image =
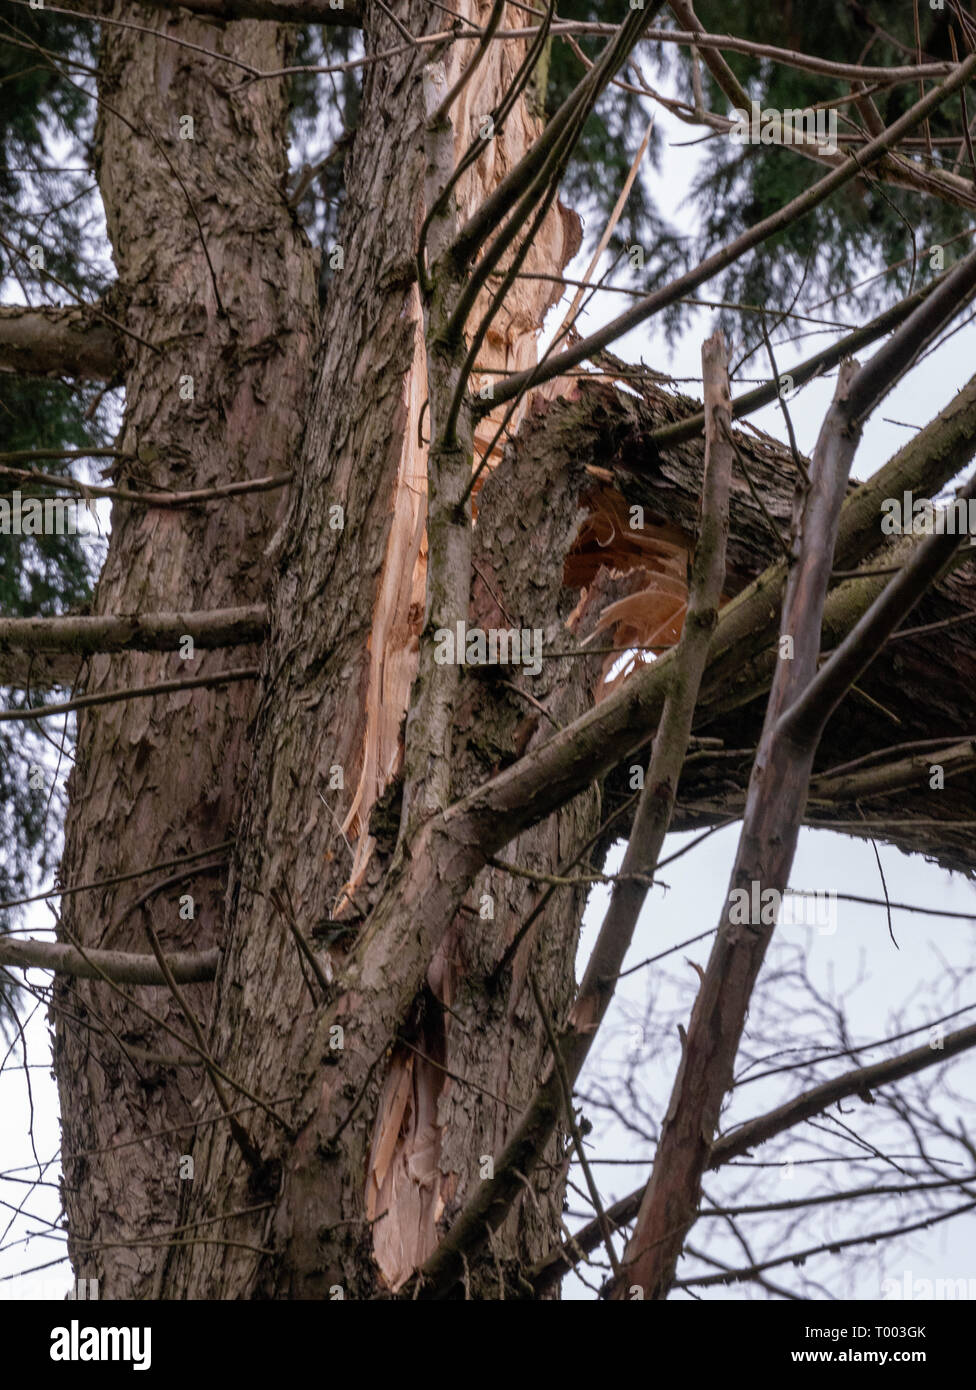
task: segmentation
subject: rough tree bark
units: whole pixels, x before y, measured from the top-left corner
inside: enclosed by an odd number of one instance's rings
[[[300,437],[317,315],[315,266],[306,238],[285,206],[284,86],[275,80],[234,96],[224,85],[233,68],[148,34],[107,25],[103,31],[97,157],[101,189],[118,275],[118,312],[155,350],[124,340],[126,411],[118,448],[137,458],[117,480],[164,488],[202,487],[267,475],[292,459]],[[100,1277],[108,1297],[148,1297],[160,1256],[152,1244],[96,1249],[102,1243],[145,1240],[173,1223],[179,1195],[178,1156],[188,1150],[201,1073],[142,1061],[140,1055],[178,1052],[163,1030],[103,984],[64,982],[57,989],[56,1067],[61,1085],[65,1197],[72,1255],[80,1277]],[[220,845],[231,833],[246,765],[253,682],[94,709],[80,716],[61,881],[90,882]],[[263,554],[283,499],[272,492],[239,498],[220,507],[177,511],[114,505],[109,553],[97,590],[95,613],[191,610],[253,603],[265,596],[268,573]],[[219,861],[166,886],[154,903],[162,940],[172,949],[206,950],[219,942],[225,869]],[[65,942],[146,952],[143,911],[126,909],[147,887],[145,880],[65,899],[60,928]],[[111,11],[264,68],[282,67],[289,50],[288,31],[259,23],[217,27],[119,4]],[[178,633],[166,652],[94,657],[85,681],[87,690],[145,684],[222,669],[226,655],[210,651],[182,660]],[[137,999],[185,1030],[179,1009],[156,990],[134,991]],[[193,985],[185,995],[206,1020],[211,987]],[[257,648],[241,647],[241,665],[256,664]],[[179,138],[184,117],[193,118],[193,139]],[[192,916],[179,910],[182,893],[193,896]],[[172,1133],[149,1144],[142,1137],[160,1128]]]
[[[391,502],[421,404],[408,382],[417,351],[413,253],[422,206],[420,69],[410,56],[371,72],[348,175],[344,270],[335,276],[314,390],[305,395],[313,320],[311,257],[283,199],[282,96],[278,83],[263,83],[237,98],[213,78],[220,66],[149,36],[107,29],[102,67],[101,180],[128,324],[161,350],[131,350],[126,366],[127,416],[119,447],[141,461],[116,481],[186,490],[269,473],[294,461],[305,431],[300,484],[277,540],[276,632],[268,649],[268,698],[256,726],[265,757],[241,808],[251,691],[206,691],[83,716],[61,876],[66,883],[106,878],[149,860],[167,860],[224,842],[242,809],[244,855],[232,880],[224,938],[220,864],[168,879],[154,902],[126,886],[73,899],[61,917],[64,941],[144,952],[149,908],[168,948],[225,946],[218,988],[182,991],[202,1020],[215,1019],[212,1047],[226,1071],[264,1097],[294,1094],[308,1032],[298,958],[269,893],[284,883],[304,925],[331,914],[351,868],[332,814],[347,815],[349,795],[328,809],[315,796],[336,764],[354,788],[364,754],[374,615],[389,559]],[[153,1236],[203,1212],[225,1211],[249,1185],[266,1195],[290,1150],[247,1116],[265,1163],[260,1174],[241,1172],[237,1148],[225,1159],[222,1135],[189,1129],[211,1099],[200,1073],[144,1064],[144,1054],[173,1052],[161,1029],[99,983],[60,986],[58,1038],[71,1247],[81,1277],[97,1277],[107,1298],[185,1292],[230,1297],[254,1287],[254,1261],[230,1245],[191,1245],[165,1269]],[[397,1201],[393,1233],[376,1238],[383,1283],[396,1285],[433,1246],[436,1219],[504,1138],[505,1117],[532,1088],[545,1035],[521,984],[531,954],[555,1011],[567,1005],[582,900],[576,893],[555,903],[525,942],[509,996],[502,990],[487,1023],[465,980],[494,966],[499,946],[479,914],[456,921],[419,1000],[417,1024],[390,1064],[395,1084],[371,1133],[378,1093],[350,1126],[334,1189],[321,1182],[321,1209],[361,1221],[367,1200]],[[248,603],[265,594],[275,499],[255,497],[201,513],[115,506],[110,555],[99,586],[96,613],[190,610]],[[496,514],[481,529],[473,611],[495,619],[499,602],[555,633],[573,605],[547,561],[572,543],[581,474],[538,471],[514,488],[492,478],[483,495],[500,494]],[[474,685],[468,697],[458,791],[519,751],[543,721],[529,700],[504,685]],[[271,25],[234,24],[227,29],[158,17],[182,37],[266,69],[282,66],[285,40]],[[595,828],[598,799],[591,793],[526,838],[521,853],[551,870]],[[345,1235],[271,1288],[312,1291],[319,1264],[364,1293],[376,1284],[372,1259],[352,1261]],[[178,657],[98,656],[85,688],[146,684],[181,672]],[[490,874],[478,887],[494,899],[497,923],[511,934],[538,897],[531,885]],[[555,1208],[513,1216],[507,1241],[526,1259],[539,1256],[557,1231]],[[596,671],[582,661],[573,681],[535,685],[559,720],[576,716]],[[495,361],[524,368],[544,297],[495,344]],[[513,163],[540,124],[520,105],[513,147],[498,156]],[[147,990],[136,996],[186,1035],[181,1009]],[[366,42],[386,47],[396,32],[379,14]],[[571,223],[557,238],[556,269],[576,247]],[[177,1176],[182,1153],[195,1158],[194,1192]],[[361,893],[381,876],[383,833]],[[182,115],[195,119],[194,143],[175,141]],[[117,1150],[117,1144],[161,1129],[172,1135]],[[406,19],[420,33],[429,18],[420,4]],[[344,507],[343,531],[330,531],[329,508]],[[192,671],[220,669],[223,657],[207,654]],[[192,920],[178,914],[183,893],[194,896]],[[372,1143],[371,1195],[361,1183]],[[444,1066],[470,1082],[454,1086]],[[193,402],[179,392],[193,377]]]
[[[295,1142],[258,1117],[253,1134],[272,1173],[283,1172],[283,1197],[273,1222],[264,1212],[246,1228],[284,1253],[262,1267],[246,1253],[218,1246],[189,1246],[173,1258],[164,1290],[241,1297],[257,1287],[271,1296],[321,1296],[338,1282],[354,1297],[400,1284],[434,1246],[438,1218],[458,1207],[535,1084],[545,1033],[524,983],[530,961],[555,1011],[568,1003],[581,901],[575,894],[553,904],[524,943],[513,971],[493,998],[483,983],[538,895],[530,885],[486,873],[445,933],[429,972],[423,932],[383,968],[421,986],[396,1041],[385,1016],[371,1010],[366,989],[340,1012],[344,1048],[324,1060],[313,1051],[318,1008],[309,1008],[295,954],[270,899],[285,884],[305,927],[334,913],[352,866],[333,816],[344,816],[349,801],[330,789],[330,768],[343,767],[347,789],[359,771],[366,724],[371,651],[401,457],[417,428],[416,406],[406,385],[417,351],[413,248],[422,215],[423,161],[421,68],[408,56],[367,72],[361,123],[347,174],[343,273],[336,278],[294,507],[278,568],[268,662],[275,679],[257,722],[255,759],[239,839],[247,847],[231,884],[224,969],[217,984],[215,1047],[238,1079],[270,1096],[317,1088],[332,1104],[322,1133],[311,1122]],[[554,636],[573,606],[550,557],[569,549],[575,529],[581,470],[554,470],[542,459],[533,472],[499,468],[482,491],[470,622],[539,627]],[[520,751],[546,725],[530,701],[504,684],[467,677],[461,716],[456,794]],[[248,1206],[249,1177],[218,1128],[200,1137],[198,1173],[184,1216]],[[595,830],[598,800],[590,793],[516,846],[520,860],[549,872]],[[527,1198],[500,1237],[499,1257],[529,1259],[553,1237],[561,1189],[556,1168],[549,1211]],[[584,666],[570,682],[551,671],[529,690],[561,722],[580,712],[593,672]],[[352,903],[361,911],[383,879],[398,818],[394,790],[386,840],[374,816],[377,849]],[[420,4],[403,17],[419,33],[432,20]],[[327,509],[336,502],[344,507],[344,528],[330,533]],[[378,21],[366,43],[388,45],[391,30]],[[334,1140],[363,1083],[367,1093]],[[259,1052],[243,1043],[256,1035],[269,1040]],[[384,1062],[369,1075],[369,1063],[378,1051]],[[519,112],[530,136],[538,123]],[[494,917],[481,916],[486,893]],[[462,148],[474,131],[464,122]]]

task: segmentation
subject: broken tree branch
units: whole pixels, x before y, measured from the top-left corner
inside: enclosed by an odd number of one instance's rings
[[[487,855],[499,852],[513,835],[544,817],[602,775],[638,751],[659,714],[674,653],[668,653],[635,674],[595,707],[453,806],[445,814],[446,823],[472,817]],[[976,448],[976,376],[954,398],[949,405],[866,482],[849,495],[842,510],[834,563],[845,566],[857,563],[880,544],[881,502],[914,488],[919,495],[931,496],[972,459]],[[773,564],[722,609],[712,644],[702,694],[703,707],[710,712],[726,706],[740,688],[743,665],[769,646],[774,637],[787,570],[784,562]],[[871,581],[848,581],[836,614],[843,631],[849,630],[874,596]],[[860,582],[864,595],[852,590]],[[750,685],[750,698],[759,692]]]

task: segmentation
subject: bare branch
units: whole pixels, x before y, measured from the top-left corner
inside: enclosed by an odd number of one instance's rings
[[[166,985],[165,976],[155,956],[108,950],[86,950],[83,954],[71,945],[43,942],[34,939],[20,940],[0,936],[0,965],[45,970],[75,978],[96,979],[107,977],[118,984],[141,985]],[[219,960],[219,950],[177,953],[167,957],[167,963],[175,979],[182,983],[206,982],[214,980]]]
[[[311,24],[341,27],[361,27],[362,11],[360,0],[143,0],[147,9],[182,10],[206,18],[227,22],[242,20],[259,20],[287,24]],[[60,12],[99,15],[101,8],[100,0],[73,0],[71,8]]]
[[[786,228],[887,155],[905,135],[915,128],[950,95],[958,90],[976,74],[976,54],[972,54],[943,83],[914,105],[878,137],[802,194],[750,228],[733,241],[701,262],[699,266],[648,296],[593,334],[551,359],[541,371],[516,373],[496,384],[492,401],[478,408],[484,412],[520,394],[530,383],[534,385],[561,375],[711,278],[772,236]]]
[[[238,668],[182,680],[168,681],[151,685],[110,690],[83,696],[59,703],[22,710],[0,710],[0,722],[29,722],[34,719],[54,716],[85,708],[137,698],[145,698],[192,689],[258,679],[261,673],[259,668]]]
[[[33,308],[5,305],[0,307],[0,369],[28,376],[65,376],[112,382],[122,369],[119,337],[111,326],[92,312],[79,307],[46,307]]]
[[[976,1047],[976,1024],[944,1036],[937,1049],[926,1044],[891,1059],[849,1071],[746,1123],[714,1144],[708,1164],[708,1170],[717,1169],[841,1101],[853,1096],[869,1097],[879,1089]],[[603,1238],[601,1224],[594,1219],[575,1234],[572,1241],[549,1253],[534,1267],[532,1282],[537,1294],[545,1292],[566,1273],[573,1262],[573,1253],[578,1247],[584,1254],[597,1247]],[[646,1187],[635,1190],[606,1209],[606,1219],[614,1227],[625,1225],[637,1216]],[[856,1194],[831,1194],[832,1200],[842,1200]]]
[[[702,58],[722,92],[728,97],[734,107],[747,112],[751,109],[749,97],[717,48],[704,43],[701,47],[695,42]],[[668,0],[669,6],[677,21],[696,35],[696,39],[705,32],[689,0]]]
[[[766,1270],[788,1264],[801,1265],[817,1254],[834,1253],[858,1244],[874,1244],[880,1241],[926,1229],[976,1208],[976,1201],[972,1201],[943,1212],[926,1216],[919,1220],[892,1228],[865,1233],[842,1239],[833,1239],[820,1245],[802,1250],[796,1250],[752,1266],[722,1274],[707,1276],[676,1282],[675,1287],[688,1288],[732,1283],[737,1280],[756,1279]]]
[[[950,272],[945,273],[806,361],[790,368],[789,374],[795,390],[834,368],[846,357],[852,356],[904,322],[917,307],[928,297]],[[704,427],[704,413],[698,412],[678,421],[664,426],[648,435],[648,441],[659,448],[667,448],[700,436]],[[764,385],[735,397],[732,404],[733,419],[741,419],[777,399],[777,386],[774,379]]]
[[[712,1170],[748,1153],[757,1146],[848,1097],[857,1096],[867,1100],[874,1091],[976,1047],[976,1023],[946,1035],[935,1048],[926,1043],[904,1054],[864,1067],[854,1069],[824,1083],[755,1119],[715,1142],[707,1167]]]
[[[0,618],[0,684],[24,688],[30,683],[37,688],[70,683],[77,677],[79,659],[96,654],[127,651],[177,651],[183,638],[191,637],[195,646],[205,650],[258,643],[264,640],[268,612],[263,604],[248,607],[204,612],[79,616],[22,619]]]

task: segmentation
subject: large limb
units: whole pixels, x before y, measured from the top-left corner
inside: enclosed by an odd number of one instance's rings
[[[826,419],[814,455],[809,492],[804,496],[794,526],[798,556],[786,586],[780,640],[790,642],[775,676],[751,780],[739,848],[715,942],[692,1015],[650,1179],[626,1253],[624,1273],[613,1282],[613,1297],[624,1298],[637,1286],[648,1299],[666,1299],[684,1242],[700,1207],[702,1178],[708,1164],[723,1100],[732,1083],[732,1071],[751,996],[776,923],[742,919],[737,900],[739,893],[783,894],[787,887],[815,755],[824,724],[843,694],[946,565],[961,540],[956,536],[933,536],[919,547],[825,665],[818,671],[822,621],[844,490],[864,414],[884,394],[887,353],[883,351],[863,370],[842,369],[834,404]],[[963,497],[976,496],[976,481],[965,490]]]
[[[638,753],[659,713],[672,658],[667,655],[634,675],[594,708],[450,809],[443,827],[484,836],[496,854],[510,837]],[[695,447],[690,443],[671,453],[640,452],[646,428],[661,415],[597,387],[587,409],[579,402],[538,425],[538,434],[523,441],[526,448],[569,449],[573,440],[586,442],[596,460],[617,462],[621,472],[647,478],[647,491],[632,490],[628,498],[668,509],[664,516],[691,535],[700,468]],[[721,709],[742,705],[762,691],[746,668],[774,639],[786,572],[783,562],[761,563],[777,546],[764,532],[761,514],[743,484],[733,499],[730,571],[756,575],[721,612],[704,681],[702,704],[714,719]],[[972,379],[947,408],[868,481],[849,494],[842,511],[835,558],[838,568],[851,567],[880,545],[881,501],[913,489],[918,496],[934,496],[973,456],[976,446],[976,378]],[[768,492],[773,513],[780,516],[791,486],[781,454],[767,447],[750,452],[750,469]],[[838,630],[848,630],[871,597],[870,591],[851,584],[837,613]],[[965,606],[971,585],[946,581],[942,591]],[[926,661],[924,641],[916,656],[919,663]]]
[[[897,776],[902,744],[917,744],[934,755],[973,734],[970,693],[976,674],[976,574],[968,563],[939,582],[922,601],[909,629],[893,638],[829,724],[816,766],[824,771],[874,754]],[[783,571],[770,521],[785,535],[794,475],[790,454],[773,440],[750,432],[737,436],[738,449],[769,516],[765,517],[738,469],[733,499],[728,592],[737,596],[721,614],[730,624],[720,680],[707,686],[697,728],[724,741],[725,748],[750,748],[757,743],[762,721],[762,699],[777,663],[768,646]],[[577,440],[592,468],[609,472],[627,506],[643,506],[646,520],[685,544],[692,533],[701,477],[700,447],[693,439],[658,451],[657,439],[694,411],[694,404],[630,377],[626,394],[603,382],[585,384],[579,401],[555,404],[524,431],[520,444],[526,455],[544,447],[567,452]],[[894,549],[879,527],[884,498],[934,497],[976,454],[976,378],[868,482],[851,491],[845,508],[838,545],[838,567],[848,569],[867,557],[868,569],[900,562],[902,546]],[[906,851],[923,852],[949,868],[970,872],[976,865],[969,825],[976,820],[976,797],[970,777],[948,777],[944,789],[933,797],[927,775],[893,798],[873,800],[864,833],[880,833]],[[749,761],[717,757],[690,765],[683,781],[674,826],[688,830],[742,813]],[[876,579],[840,582],[831,592],[825,614],[825,645],[836,644],[881,586]],[[810,822],[838,824],[849,833],[858,834],[845,784],[814,787]],[[605,783],[608,809],[624,804],[628,796],[628,757]],[[937,701],[932,700],[931,674],[936,664],[940,674]],[[943,661],[945,636],[953,641],[953,662]],[[627,811],[617,830],[626,833]]]

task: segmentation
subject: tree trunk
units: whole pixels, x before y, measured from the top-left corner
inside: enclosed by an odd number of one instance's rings
[[[227,92],[240,70],[136,30],[104,26],[100,68],[99,177],[118,274],[119,311],[127,326],[157,349],[126,339],[125,416],[118,446],[140,459],[121,480],[180,490],[264,476],[291,462],[301,434],[317,314],[315,266],[306,238],[285,206],[284,86],[268,81],[236,96]],[[149,1059],[184,1051],[164,1029],[104,984],[60,979],[57,989],[55,1064],[61,1092],[65,1195],[72,1258],[79,1277],[96,1277],[105,1297],[138,1298],[151,1294],[162,1250],[148,1241],[175,1224],[180,1189],[179,1158],[190,1150],[203,1077],[200,1067],[171,1067]],[[254,682],[105,706],[81,714],[61,876],[64,883],[86,883],[218,847],[232,834],[246,767]],[[95,600],[95,613],[191,610],[257,602],[266,597],[268,573],[264,552],[283,498],[275,492],[254,494],[195,511],[114,506],[109,552]],[[60,934],[66,943],[146,952],[145,911],[151,909],[162,942],[171,950],[203,950],[220,943],[227,851],[196,860],[173,882],[173,871],[64,899]],[[262,22],[215,26],[120,4],[111,13],[263,68],[282,67],[289,51],[288,31]],[[259,648],[200,652],[183,660],[177,639],[167,652],[94,657],[85,682],[87,690],[138,686],[258,663]],[[135,998],[185,1035],[186,1021],[164,991],[133,990]],[[209,1015],[210,985],[190,985],[184,995],[204,1022]],[[154,881],[170,880],[143,908],[127,910]]]
[[[424,364],[413,266],[423,206],[422,67],[410,56],[367,70],[360,124],[348,167],[341,264],[332,279],[314,387],[305,391],[312,309],[310,256],[281,199],[281,92],[266,82],[244,137],[227,129],[242,113],[204,77],[214,66],[148,37],[107,31],[101,180],[131,326],[165,351],[133,350],[121,447],[146,459],[148,486],[202,487],[300,464],[289,511],[270,548],[276,579],[248,783],[250,686],[116,706],[83,716],[62,878],[81,882],[220,845],[236,828],[238,849],[223,913],[224,874],[196,869],[120,920],[140,892],[124,886],[64,911],[64,941],[145,951],[147,909],[165,948],[223,948],[217,985],[183,987],[242,1113],[251,1165],[216,1114],[212,1085],[201,1067],[164,1064],[186,1049],[101,984],[60,987],[58,1003],[128,1043],[135,1067],[114,1046],[57,1025],[65,1152],[86,1154],[65,1164],[72,1249],[79,1275],[98,1278],[104,1297],[320,1296],[337,1283],[360,1297],[398,1286],[435,1245],[438,1221],[460,1205],[536,1083],[546,1035],[525,980],[531,968],[555,1015],[568,1007],[583,895],[562,894],[540,915],[495,990],[484,985],[542,891],[536,883],[487,871],[447,930],[429,972],[422,938],[399,968],[420,987],[396,1043],[384,1018],[349,1000],[340,1066],[324,1065],[336,1088],[331,1131],[356,1099],[357,1060],[391,1044],[328,1159],[240,1094],[241,1085],[281,1116],[324,1064],[308,1052],[316,1016],[279,903],[286,900],[303,932],[343,910],[353,918],[376,892],[389,863],[397,784],[378,802],[401,755],[401,716],[415,662],[423,588],[423,453],[417,449]],[[95,610],[104,613],[245,605],[264,595],[275,501],[257,497],[204,513],[115,510],[111,547]],[[582,470],[516,471],[511,459],[484,487],[470,623],[542,626],[550,641],[573,606],[550,559],[573,543]],[[462,792],[546,733],[547,719],[566,722],[582,710],[598,664],[580,661],[573,673],[488,682],[466,676],[455,792]],[[564,1166],[554,1144],[551,1169],[502,1233],[499,1259],[535,1260],[557,1236]],[[600,801],[595,789],[522,838],[512,852],[543,873],[570,857],[596,829]],[[559,291],[544,286],[501,315],[481,359],[513,369],[531,365],[536,324]],[[235,24],[224,29],[158,18],[157,23],[265,69],[282,66],[282,38],[269,26]],[[520,103],[482,168],[459,189],[464,214],[539,132],[539,120]],[[525,49],[499,45],[455,113],[462,150]],[[147,684],[180,671],[178,658],[129,654],[96,658],[87,687]],[[560,268],[579,244],[576,220],[556,211],[537,268]],[[144,989],[137,996],[187,1038],[190,1030],[176,1002]],[[171,1230],[256,1206],[257,1214],[198,1230],[166,1252]],[[392,28],[378,11],[366,46],[390,47]],[[195,113],[196,143],[176,144],[177,117]],[[144,129],[148,121],[179,171],[189,198]],[[419,33],[431,17],[419,2],[405,20]],[[208,652],[191,670],[219,670],[227,658]],[[122,65],[139,75],[120,93],[113,78]],[[177,384],[193,375],[194,402],[181,401]],[[193,920],[179,917],[180,895],[193,894]],[[276,1257],[257,1260],[245,1245],[276,1248]],[[450,53],[455,75],[474,47]],[[262,285],[262,301],[238,298],[253,283]],[[205,243],[226,315],[217,304]]]
[[[532,968],[554,1012],[564,1011],[571,996],[582,896],[567,894],[542,915],[494,992],[485,983],[540,892],[537,886],[486,872],[444,932],[429,970],[424,932],[383,965],[390,979],[417,980],[395,1029],[366,989],[341,1001],[331,1055],[316,1051],[318,1004],[310,1004],[295,951],[270,898],[286,892],[303,931],[345,909],[354,919],[377,894],[389,863],[398,815],[396,784],[366,824],[391,756],[374,754],[376,712],[405,692],[393,659],[398,634],[389,622],[388,567],[409,564],[396,538],[405,457],[424,478],[417,448],[419,319],[413,268],[424,178],[422,69],[408,56],[367,72],[361,120],[347,174],[343,269],[332,282],[325,337],[294,503],[279,563],[267,661],[274,678],[261,709],[229,906],[224,962],[215,995],[215,1051],[230,1075],[270,1099],[299,1095],[297,1140],[258,1114],[251,1129],[269,1174],[274,1209],[234,1224],[235,1237],[279,1253],[265,1260],[227,1246],[188,1245],[172,1258],[164,1291],[199,1296],[327,1297],[336,1284],[355,1298],[397,1288],[435,1246],[439,1221],[458,1210],[535,1085],[546,1036],[525,981]],[[470,623],[497,624],[499,605],[515,624],[559,630],[571,606],[550,560],[573,541],[581,473],[546,470],[519,476],[510,461],[483,488]],[[458,729],[457,794],[515,756],[543,723],[534,705],[504,684],[468,677]],[[183,1219],[253,1206],[254,1183],[222,1126],[199,1134],[197,1174]],[[551,1172],[514,1214],[496,1246],[499,1261],[531,1260],[558,1231],[562,1169],[554,1147]],[[595,830],[599,799],[589,793],[515,846],[519,861],[549,872]],[[581,712],[588,672],[529,683],[532,694],[561,722]],[[503,172],[538,127],[522,110],[494,155]],[[528,323],[501,325],[494,351],[513,366],[525,362]],[[415,599],[405,660],[415,664],[421,613]],[[374,696],[380,623],[387,623],[381,696]],[[431,22],[426,6],[403,17],[416,32]],[[455,114],[461,150],[473,133],[463,112]],[[338,820],[359,837],[352,865]],[[474,118],[494,101],[482,87],[481,104],[465,103]],[[343,507],[343,529],[329,528],[330,507]],[[569,255],[557,228],[553,241],[558,265]],[[362,786],[363,764],[379,762],[371,783]],[[382,22],[366,43],[390,42]],[[375,842],[364,865],[361,844],[367,833]],[[480,1278],[499,1287],[495,1265]],[[348,818],[354,786],[361,809]]]

